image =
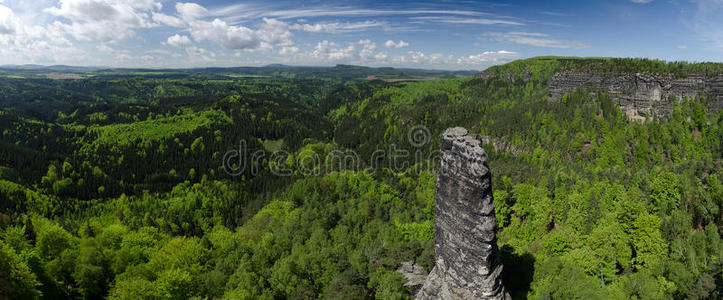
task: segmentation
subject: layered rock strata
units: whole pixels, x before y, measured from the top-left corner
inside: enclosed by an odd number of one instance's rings
[[[550,101],[559,101],[565,93],[570,93],[579,88],[588,88],[592,92],[601,91],[605,92],[618,102],[627,117],[633,119],[644,119],[648,117],[670,115],[675,103],[685,98],[692,98],[706,96],[709,109],[716,110],[723,108],[723,74],[713,77],[706,77],[701,75],[693,74],[680,78],[676,78],[671,74],[663,75],[644,73],[608,73],[594,72],[564,71],[553,75],[548,79]]]
[[[502,263],[500,259],[496,242],[496,223],[491,185],[491,177],[484,150],[480,146],[480,141],[469,135],[466,129],[457,127],[446,130],[442,138],[441,161],[436,184],[435,205],[435,265],[416,297],[418,299],[510,299],[501,282]]]

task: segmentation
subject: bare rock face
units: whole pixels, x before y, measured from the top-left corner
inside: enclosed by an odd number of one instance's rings
[[[588,88],[592,91],[602,91],[608,93],[620,106],[623,113],[630,119],[639,119],[643,120],[647,117],[658,116],[666,116],[670,114],[674,106],[674,102],[678,102],[685,98],[693,98],[701,96],[709,96],[709,109],[716,110],[723,108],[723,74],[710,78],[700,75],[693,74],[682,78],[676,78],[670,74],[664,75],[644,73],[608,73],[594,72],[564,71],[552,75],[548,81],[550,101],[559,101],[565,93],[570,93],[579,88]]]
[[[480,141],[469,135],[466,129],[457,127],[447,130],[442,137],[441,163],[436,184],[435,207],[435,266],[427,278],[422,288],[417,295],[416,299],[510,299],[502,284],[501,279],[502,266],[496,242],[496,223],[491,185],[491,177],[484,150],[480,146]]]
[[[406,262],[403,262],[401,267],[396,271],[401,274],[405,277],[406,282],[404,285],[405,287],[409,287],[412,295],[416,295],[422,287],[426,280],[428,274],[423,267],[415,263],[410,261]]]

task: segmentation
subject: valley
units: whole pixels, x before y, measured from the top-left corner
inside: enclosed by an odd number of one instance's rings
[[[296,67],[280,65],[261,67],[151,70],[98,68],[77,69],[4,66],[0,83],[0,270],[0,299],[9,294],[16,298],[207,299],[406,299],[414,296],[399,268],[422,268],[427,275],[435,265],[435,195],[443,133],[449,128],[463,127],[481,141],[492,178],[491,188],[497,245],[504,268],[499,278],[512,298],[650,299],[719,298],[723,295],[723,95],[721,84],[723,64],[670,62],[646,59],[536,57],[491,67],[481,72],[356,67]],[[264,154],[257,159],[228,163],[226,157],[233,151]],[[361,158],[357,164],[337,164],[333,153],[352,153]]]

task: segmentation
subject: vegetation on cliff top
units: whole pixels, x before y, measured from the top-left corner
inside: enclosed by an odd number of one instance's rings
[[[723,73],[723,63],[702,62],[694,63],[683,61],[670,62],[656,59],[636,58],[577,57],[544,56],[518,60],[502,65],[490,67],[485,72],[503,76],[511,76],[515,79],[524,80],[528,75],[531,80],[545,81],[554,73],[568,70],[585,72],[590,71],[610,73],[637,73],[644,72],[662,74],[671,74],[677,77],[682,77],[693,74],[698,74],[709,77],[717,76]]]

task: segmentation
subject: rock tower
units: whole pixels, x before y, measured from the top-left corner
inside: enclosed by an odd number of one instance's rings
[[[418,299],[511,299],[501,282],[502,267],[496,242],[496,223],[491,185],[491,177],[484,150],[480,146],[480,141],[469,135],[466,129],[459,127],[447,129],[442,138],[441,162],[436,183],[435,206],[435,265],[416,297]]]

